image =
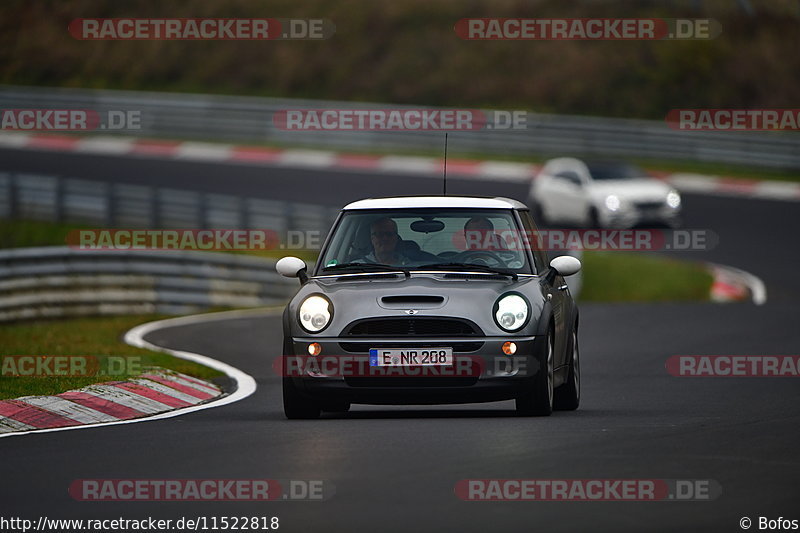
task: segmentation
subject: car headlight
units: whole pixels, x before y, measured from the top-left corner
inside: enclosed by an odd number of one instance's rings
[[[496,302],[494,316],[497,323],[504,331],[515,331],[523,327],[527,321],[529,310],[528,302],[518,294],[508,294],[503,296]]]
[[[300,325],[309,332],[316,333],[321,331],[329,324],[332,314],[332,305],[327,299],[320,296],[310,296],[303,301],[300,307],[299,314]]]
[[[666,202],[669,207],[674,209],[679,207],[681,204],[681,198],[679,193],[675,190],[671,190],[666,197]]]
[[[621,207],[621,202],[619,198],[615,195],[610,195],[605,198],[605,206],[611,211],[616,211]]]

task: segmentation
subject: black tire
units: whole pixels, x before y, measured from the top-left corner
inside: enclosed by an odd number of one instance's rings
[[[554,394],[554,408],[557,410],[575,410],[579,407],[580,401],[580,364],[579,349],[577,335],[577,329],[573,329],[571,341],[571,355],[567,380],[564,384],[555,389]]]
[[[532,382],[531,390],[516,398],[516,411],[519,416],[550,416],[553,410],[553,404],[554,392],[553,388],[554,370],[554,337],[552,329],[548,335],[546,347],[537,356],[539,368]]]
[[[320,403],[300,393],[297,388],[292,378],[282,377],[283,399],[283,403],[285,416],[289,419],[314,419],[319,418],[321,411]]]
[[[588,223],[590,228],[595,229],[602,229],[600,223],[598,211],[595,207],[591,207],[589,213],[589,221]]]
[[[341,402],[327,402],[322,404],[321,410],[325,412],[340,413],[345,413],[349,411],[351,407],[351,403]]]

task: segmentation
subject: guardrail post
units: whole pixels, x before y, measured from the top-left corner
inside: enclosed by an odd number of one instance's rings
[[[18,193],[16,183],[16,174],[10,172],[8,176],[9,180],[8,184],[9,200],[9,219],[17,219],[19,210],[18,205]]]
[[[115,227],[117,218],[116,215],[117,206],[116,197],[116,184],[110,183],[106,190],[106,218],[106,225],[109,227]]]
[[[243,229],[252,229],[251,224],[250,207],[247,201],[247,197],[238,197],[239,211],[239,215],[240,227]]]
[[[209,199],[207,193],[199,193],[198,198],[198,212],[199,224],[202,229],[209,229],[210,225],[209,216]]]
[[[64,222],[64,178],[60,176],[56,176],[54,182],[54,204],[53,217],[55,222]]]
[[[152,228],[157,229],[161,227],[161,210],[162,204],[158,189],[155,187],[151,187],[148,191],[151,197],[150,224]]]

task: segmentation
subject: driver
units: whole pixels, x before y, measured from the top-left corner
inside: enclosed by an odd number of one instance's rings
[[[373,222],[370,227],[370,235],[373,251],[362,258],[363,262],[393,265],[405,265],[409,263],[410,259],[400,252],[397,248],[400,238],[398,234],[396,221],[388,217],[383,217]]]
[[[507,249],[501,237],[494,232],[494,225],[488,218],[481,216],[477,216],[468,220],[464,227],[466,250],[503,250]]]

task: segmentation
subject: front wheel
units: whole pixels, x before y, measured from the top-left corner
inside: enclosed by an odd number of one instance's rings
[[[537,357],[539,368],[533,381],[533,386],[531,390],[516,398],[516,413],[521,416],[550,416],[553,410],[554,390],[554,336],[551,330],[547,340],[547,344],[542,354]]]
[[[571,342],[572,348],[572,353],[569,368],[569,373],[566,382],[555,390],[554,395],[554,405],[556,410],[575,410],[579,407],[580,399],[580,366],[579,351],[577,335],[577,330],[573,329]]]
[[[588,227],[592,229],[602,229],[602,227],[598,211],[595,207],[591,207],[589,211],[588,218]]]
[[[350,411],[351,404],[346,402],[326,402],[321,405],[321,410],[325,412],[338,413],[345,413]]]
[[[300,393],[291,377],[282,377],[283,397],[283,403],[285,416],[289,419],[314,419],[319,418],[321,411],[320,404],[314,400]]]

